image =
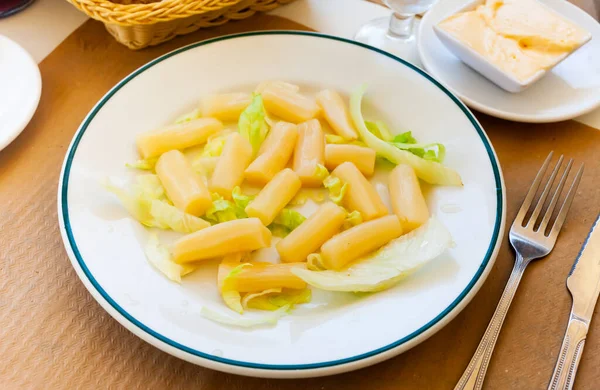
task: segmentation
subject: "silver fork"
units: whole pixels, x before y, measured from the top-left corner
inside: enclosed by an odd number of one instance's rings
[[[573,161],[570,159],[538,227],[537,223],[546,200],[550,192],[555,178],[563,162],[563,156],[560,157],[546,184],[542,193],[530,217],[526,219],[527,214],[531,207],[536,194],[553,155],[551,151],[536,176],[511,227],[509,239],[516,253],[516,258],[514,267],[493,316],[477,349],[468,366],[456,386],[454,390],[473,389],[481,389],[494,347],[506,315],[524,272],[530,262],[548,255],[554,247],[557,238],[571,205],[583,173],[583,163],[578,171],[563,202],[555,221],[546,235],[548,225],[570,171]]]

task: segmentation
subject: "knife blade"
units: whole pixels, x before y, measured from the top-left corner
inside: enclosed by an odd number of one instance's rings
[[[572,313],[581,319],[588,322],[591,320],[598,297],[600,293],[600,229],[599,224],[600,216],[598,216],[587,237],[567,279],[567,286],[573,298],[573,304]]]
[[[573,303],[568,325],[554,371],[548,387],[549,390],[568,390],[572,389],[592,317],[600,292],[600,215],[598,215],[576,259],[567,279],[567,287],[571,294]]]

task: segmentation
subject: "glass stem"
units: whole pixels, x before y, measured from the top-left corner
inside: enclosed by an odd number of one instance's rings
[[[401,14],[393,12],[390,21],[388,34],[393,37],[407,39],[411,37],[413,33],[413,31],[415,16],[414,14]]]

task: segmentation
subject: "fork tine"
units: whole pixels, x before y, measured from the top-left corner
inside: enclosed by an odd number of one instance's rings
[[[556,239],[561,229],[571,205],[579,184],[580,183],[584,168],[583,162],[576,175],[567,195],[562,205],[558,215],[551,229],[550,233],[548,237],[554,242]]]
[[[526,214],[529,209],[537,191],[539,187],[541,180],[544,175],[550,161],[554,153],[551,151],[544,162],[542,166],[538,172],[531,186],[513,223],[513,225],[516,224],[522,225],[524,219]]]
[[[561,155],[554,169],[551,174],[550,178],[548,180],[533,212],[530,217],[529,221],[528,221],[526,226],[529,226],[531,223],[532,228],[534,227],[540,213],[545,203],[547,197],[550,191],[556,176],[562,164],[563,159],[563,155]]]
[[[545,232],[548,223],[552,215],[561,193],[564,185],[568,176],[574,159],[570,159],[565,169],[557,187],[554,194],[537,231]]]

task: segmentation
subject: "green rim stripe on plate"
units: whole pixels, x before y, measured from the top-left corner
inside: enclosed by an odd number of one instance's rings
[[[441,84],[419,68],[391,54],[370,46],[343,38],[318,33],[294,31],[264,31],[262,32],[251,32],[225,36],[199,42],[177,49],[158,58],[148,63],[136,70],[120,82],[101,99],[88,115],[78,130],[67,155],[62,178],[61,198],[60,199],[65,229],[71,249],[84,273],[94,287],[109,304],[121,315],[138,328],[164,343],[179,350],[195,356],[221,363],[250,368],[272,370],[299,370],[329,367],[357,361],[374,356],[399,346],[415,338],[433,326],[441,320],[460,303],[478,281],[490,260],[499,238],[503,212],[503,200],[502,183],[498,166],[493,150],[477,121],[463,103]],[[390,58],[410,68],[431,82],[451,98],[468,118],[479,135],[487,151],[493,169],[496,187],[497,214],[492,239],[485,256],[477,272],[467,286],[455,300],[444,310],[428,323],[412,333],[392,343],[369,352],[347,358],[317,363],[305,364],[278,365],[254,363],[228,359],[206,353],[187,347],[156,332],[136,319],[115,302],[100,285],[89,270],[77,247],[70,224],[67,196],[71,165],[78,146],[87,128],[98,112],[111,97],[131,80],[146,70],[160,62],[185,51],[201,46],[221,41],[258,35],[297,35],[338,41],[357,46],[373,51]]]

